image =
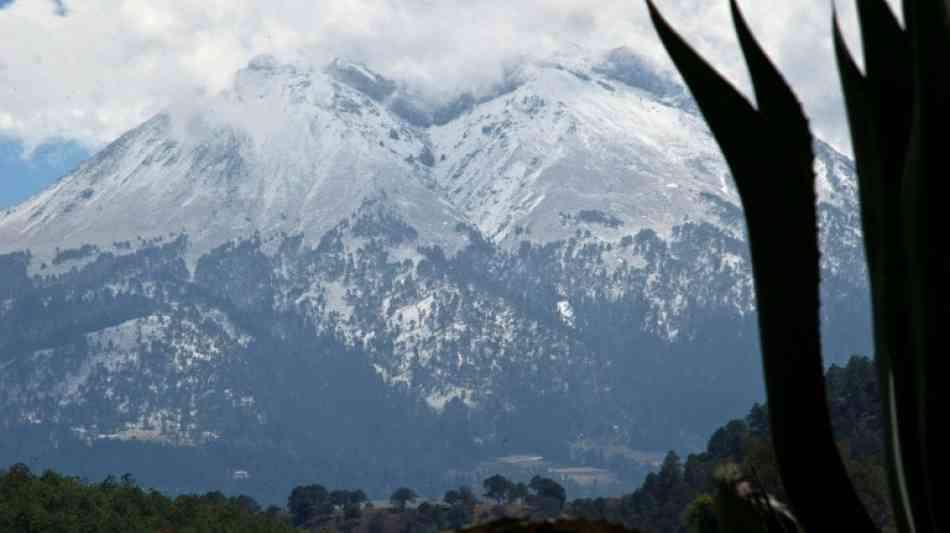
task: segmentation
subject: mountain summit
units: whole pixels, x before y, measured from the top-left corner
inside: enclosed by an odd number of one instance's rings
[[[431,493],[469,481],[486,468],[516,468],[500,457],[543,456],[548,467],[584,465],[610,469],[613,481],[595,489],[607,493],[636,485],[656,451],[697,448],[716,422],[739,414],[762,396],[751,272],[738,197],[717,147],[684,88],[628,49],[617,49],[599,57],[574,52],[518,65],[488,93],[458,95],[435,104],[364,66],[339,59],[318,70],[257,58],[237,74],[232,90],[171,108],[130,131],[42,193],[0,216],[0,462],[14,460],[23,448],[50,465],[81,465],[90,478],[115,470],[114,457],[144,481],[167,487],[200,489],[235,482],[235,489],[263,496],[285,494],[296,479],[382,491],[407,484]],[[825,345],[842,358],[868,350],[867,294],[852,162],[825,144],[814,143],[823,259]]]
[[[122,136],[65,178],[27,202],[0,215],[0,251],[77,246],[185,233],[198,254],[233,239],[254,234],[303,234],[311,244],[367,200],[383,195],[428,240],[447,245],[445,229],[461,222],[474,226],[493,243],[548,242],[569,237],[587,220],[596,225],[598,235],[608,242],[647,227],[667,237],[672,227],[685,221],[719,223],[720,201],[736,206],[738,199],[716,145],[682,89],[628,50],[616,49],[598,61],[580,56],[526,64],[510,72],[494,93],[477,97],[464,94],[439,107],[428,105],[364,66],[337,60],[320,71],[281,64],[269,56],[257,57],[238,73],[232,90],[175,107]],[[819,151],[819,192],[823,200],[839,205],[853,202],[854,183],[845,159],[826,148]]]

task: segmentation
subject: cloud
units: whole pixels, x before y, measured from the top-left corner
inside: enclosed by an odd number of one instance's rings
[[[28,147],[56,138],[74,139],[90,147],[99,147],[162,109],[197,93],[212,94],[230,86],[235,72],[256,55],[270,53],[284,61],[309,62],[320,66],[338,55],[363,62],[432,98],[489,84],[500,79],[506,66],[524,57],[545,57],[567,47],[577,46],[596,51],[627,45],[670,67],[646,16],[645,5],[637,0],[345,0],[320,2],[301,0],[262,3],[251,0],[85,0],[81,2],[53,1],[53,9],[48,2],[16,1],[0,10],[0,34],[5,36],[0,47],[0,131],[20,137]],[[830,38],[830,1],[745,0],[742,4],[752,27],[798,91],[819,134],[842,147],[848,144]],[[658,0],[658,4],[677,28],[724,72],[747,91],[748,82],[729,18],[727,2],[703,0]],[[856,43],[856,26],[852,2],[844,1],[839,5],[850,41]]]

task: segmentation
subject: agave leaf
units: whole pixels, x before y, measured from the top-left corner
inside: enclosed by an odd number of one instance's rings
[[[919,515],[925,500],[920,488],[922,465],[915,446],[917,431],[917,403],[908,391],[913,391],[913,359],[906,349],[906,299],[900,207],[901,178],[910,129],[910,96],[909,45],[906,34],[900,29],[888,7],[881,0],[859,1],[859,15],[862,25],[868,77],[862,75],[850,54],[841,33],[836,14],[833,18],[834,44],[847,110],[858,175],[860,203],[873,306],[875,357],[881,388],[888,472],[892,503],[898,530],[923,532],[914,517]],[[894,402],[896,398],[910,397],[910,401]]]
[[[796,158],[798,166],[796,173],[803,179],[803,186],[798,189],[809,196],[814,204],[813,141],[804,112],[796,97],[778,70],[765,53],[751,32],[735,0],[730,0],[731,12],[741,47],[749,69],[756,96],[759,111],[770,124],[772,130],[788,129],[783,132],[796,142],[792,145],[786,146],[784,151],[789,159]]]
[[[686,82],[717,141],[722,137],[726,141],[739,147],[745,140],[734,134],[743,128],[749,128],[753,131],[759,131],[765,127],[764,122],[752,105],[727,81],[696,53],[668,24],[662,17],[651,1],[647,0],[651,17],[663,43]]]
[[[740,15],[734,18],[761,108],[759,112],[677,35],[648,0],[651,18],[667,50],[690,89],[728,163],[744,206],[752,258],[773,443],[782,479],[796,514],[807,532],[831,531],[828,518],[835,516],[854,531],[876,530],[854,491],[834,443],[824,386],[819,329],[819,260],[811,137],[800,107],[784,80],[755,42]]]
[[[929,493],[930,512],[927,518],[936,532],[950,529],[946,513],[937,508],[941,474],[950,470],[946,455],[950,442],[940,429],[944,416],[940,411],[948,405],[947,388],[939,379],[949,371],[946,355],[950,346],[943,328],[950,315],[950,276],[950,248],[944,228],[945,183],[947,176],[945,161],[945,130],[950,120],[950,102],[947,97],[950,86],[950,74],[946,67],[946,57],[950,50],[950,14],[944,0],[908,0],[911,25],[909,29],[913,59],[914,97],[913,125],[904,176],[902,196],[909,304],[908,323],[909,344],[915,361],[914,383],[917,400],[919,404],[920,455],[923,463],[924,486]]]
[[[902,0],[902,5],[903,19],[905,28],[907,28],[909,33],[910,28],[914,27],[914,20],[913,20],[915,8],[914,4],[915,4],[914,0]]]
[[[881,165],[877,162],[878,154],[875,149],[878,142],[871,114],[868,84],[852,57],[841,33],[836,12],[833,16],[833,31],[835,50],[840,78],[844,95],[858,176],[860,201],[865,245],[867,249],[870,274],[873,288],[879,283],[882,276],[879,259],[876,254],[881,251],[880,242],[884,224],[883,218],[886,211],[883,207],[885,202],[881,179],[869,179],[870,174],[876,171],[879,175]]]
[[[870,99],[870,107],[864,112],[869,113],[875,133],[874,152],[866,155],[875,157],[880,168],[875,179],[880,180],[889,195],[900,195],[899,188],[910,135],[913,89],[910,42],[908,34],[901,29],[893,13],[883,0],[858,0],[857,5],[866,65],[866,83],[863,88]],[[889,211],[896,217],[896,211]]]
[[[909,62],[910,42],[907,34],[900,26],[894,14],[884,0],[858,0],[856,4],[862,32],[862,39],[867,75],[870,79],[894,77],[894,71],[902,73],[892,80],[902,84],[909,84]]]

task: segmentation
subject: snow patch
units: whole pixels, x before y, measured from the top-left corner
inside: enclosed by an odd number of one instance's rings
[[[477,402],[473,399],[474,395],[472,389],[456,386],[450,386],[441,390],[432,391],[425,398],[426,402],[434,409],[441,412],[449,402],[458,397],[465,405],[471,408],[477,406]]]
[[[568,300],[562,300],[557,303],[557,307],[558,313],[562,321],[567,325],[571,327],[575,327],[575,316],[573,308]]]

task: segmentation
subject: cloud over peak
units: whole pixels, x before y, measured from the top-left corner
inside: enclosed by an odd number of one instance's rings
[[[0,45],[0,131],[21,138],[28,147],[52,138],[74,139],[90,147],[98,147],[168,106],[197,94],[213,94],[233,86],[235,73],[255,57],[268,53],[281,62],[321,68],[337,56],[364,63],[427,100],[443,100],[465,92],[477,93],[502,81],[512,66],[577,48],[597,54],[625,45],[668,69],[669,64],[649,23],[643,3],[627,0],[592,2],[588,0],[468,0],[336,1],[288,0],[264,3],[247,0],[91,0],[49,3],[19,0],[0,10],[0,31],[5,37]],[[742,4],[754,29],[797,89],[820,134],[839,145],[847,143],[830,37],[830,3],[826,0],[807,1],[759,0]],[[702,0],[665,0],[659,5],[687,38],[743,88],[748,84],[729,18],[727,3]],[[853,43],[856,32],[852,5],[839,5]]]

